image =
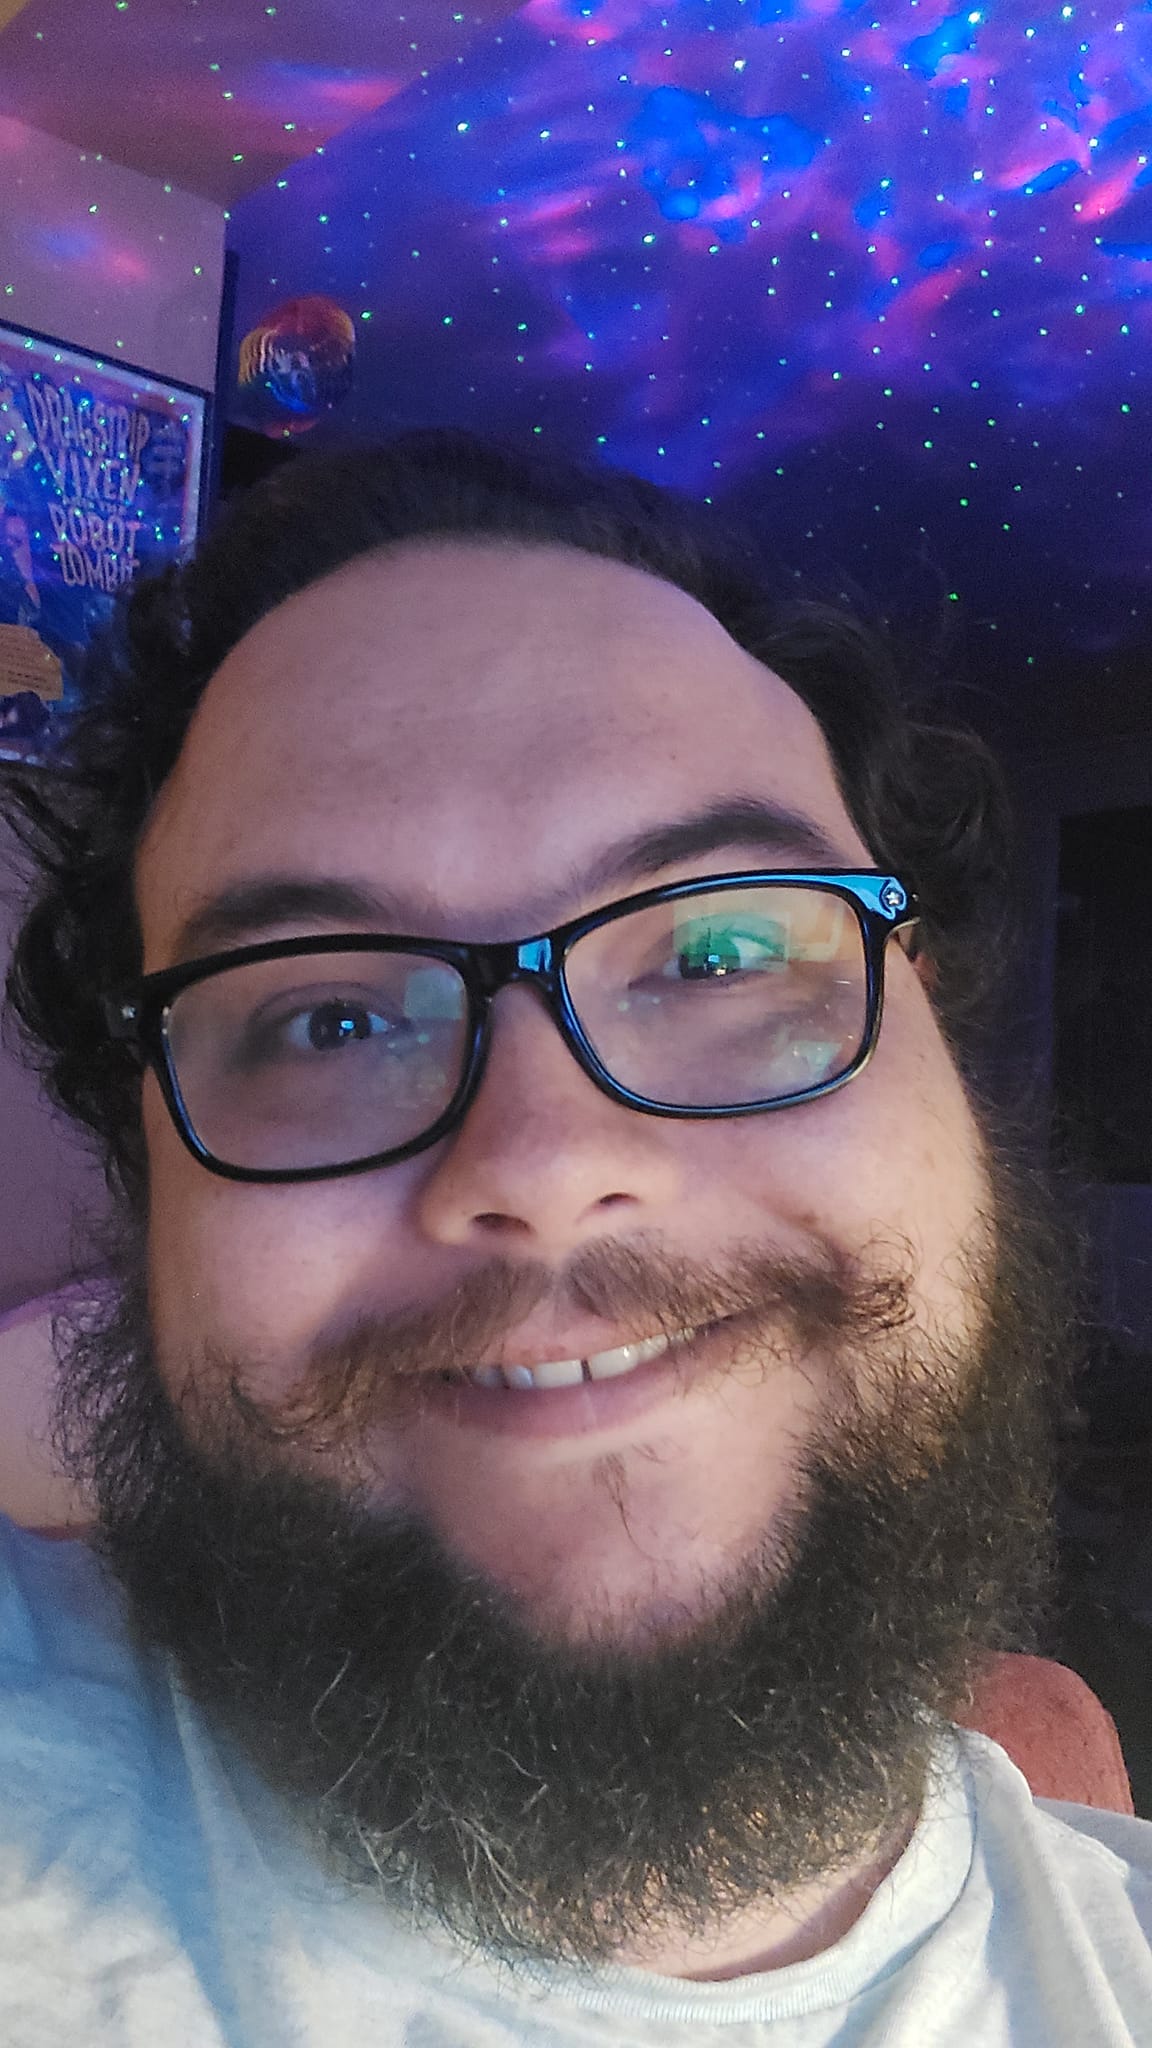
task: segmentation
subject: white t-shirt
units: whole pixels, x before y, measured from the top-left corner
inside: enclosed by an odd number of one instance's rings
[[[909,1847],[846,1936],[812,1960],[719,1984],[696,1984],[620,1968],[582,1975],[540,1967],[525,1975],[461,1958],[446,1939],[405,1930],[378,1900],[339,1891],[256,1774],[215,1739],[160,1655],[140,1655],[123,1626],[123,1596],[86,1545],[33,1538],[0,1516],[0,2043],[3,2048],[616,2048],[760,2048],[1152,2048],[1152,1822],[1032,1797],[1024,1776],[990,1739],[940,1724],[947,1777],[930,1792]]]

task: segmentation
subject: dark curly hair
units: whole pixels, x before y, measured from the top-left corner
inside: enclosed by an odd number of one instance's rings
[[[98,1141],[110,1186],[138,1202],[146,1187],[136,1055],[108,1035],[100,1000],[140,972],[140,939],[132,879],[136,846],[202,693],[225,656],[260,618],[297,591],[362,554],[420,536],[461,536],[569,546],[639,568],[679,587],[711,612],[736,642],[786,681],[809,707],[823,730],[851,814],[878,864],[899,874],[919,895],[934,1004],[954,1047],[963,1054],[992,977],[1005,887],[1007,811],[998,770],[982,742],[923,715],[924,677],[910,684],[885,627],[869,623],[847,604],[797,596],[793,586],[774,589],[755,545],[708,510],[630,476],[516,451],[458,432],[428,430],[379,446],[296,458],[230,505],[192,560],[137,583],[89,658],[84,699],[54,773],[10,773],[0,792],[0,806],[32,861],[33,887],[8,976],[8,997],[51,1097]]]

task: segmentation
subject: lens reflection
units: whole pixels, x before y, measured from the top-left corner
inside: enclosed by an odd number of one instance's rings
[[[565,973],[571,1000],[597,1056],[615,1080],[634,1092],[676,1107],[730,1107],[784,1099],[843,1076],[861,1051],[867,1023],[867,965],[862,927],[852,904],[831,891],[777,884],[734,888],[671,900],[619,918],[585,935],[570,952]]]

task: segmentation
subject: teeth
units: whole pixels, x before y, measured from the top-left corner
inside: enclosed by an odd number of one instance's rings
[[[577,1358],[543,1363],[531,1369],[517,1368],[516,1373],[527,1377],[517,1377],[516,1384],[521,1385],[534,1385],[541,1388],[553,1388],[581,1383],[584,1377],[583,1360]]]
[[[640,1343],[626,1346],[591,1356],[587,1361],[591,1379],[604,1379],[628,1373],[647,1360],[659,1355],[668,1348],[669,1339],[662,1335]]]
[[[503,1386],[516,1390],[539,1389],[544,1390],[579,1384],[586,1378],[600,1380],[624,1375],[666,1351],[672,1341],[683,1343],[694,1333],[683,1330],[673,1340],[663,1335],[593,1355],[585,1361],[577,1358],[543,1362],[531,1368],[519,1365],[503,1368],[487,1364],[469,1371],[466,1377],[474,1383],[487,1387]]]

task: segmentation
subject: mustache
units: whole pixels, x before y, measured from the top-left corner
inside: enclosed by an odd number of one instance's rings
[[[249,1427],[280,1443],[307,1440],[313,1449],[330,1450],[380,1422],[398,1428],[419,1416],[430,1380],[484,1363],[532,1312],[546,1305],[570,1313],[574,1309],[617,1326],[625,1343],[728,1321],[738,1327],[742,1341],[768,1342],[802,1356],[820,1346],[865,1345],[906,1326],[912,1319],[913,1262],[910,1246],[878,1258],[876,1249],[856,1255],[826,1240],[804,1256],[746,1243],[716,1262],[690,1261],[653,1241],[605,1241],[584,1248],[559,1272],[532,1261],[493,1259],[471,1270],[434,1303],[363,1313],[317,1340],[295,1385],[277,1402],[259,1401],[244,1388],[241,1362],[210,1349],[204,1362]]]

